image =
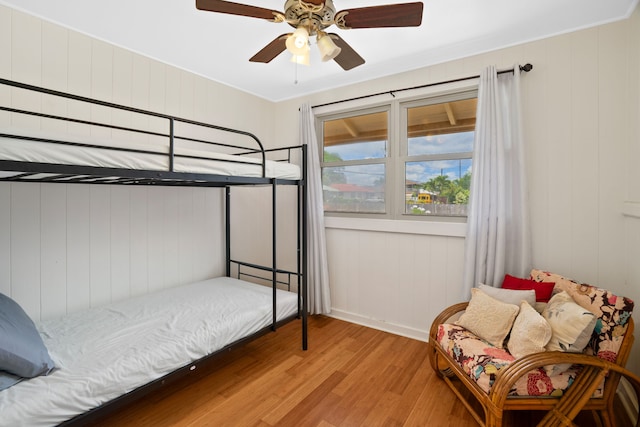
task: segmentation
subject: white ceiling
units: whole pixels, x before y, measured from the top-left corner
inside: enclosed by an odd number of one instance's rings
[[[332,26],[329,30],[337,33],[366,60],[366,64],[345,72],[335,61],[321,63],[317,50],[312,45],[311,66],[297,66],[289,61],[290,56],[285,52],[268,64],[248,62],[249,58],[278,36],[293,31],[285,22],[277,24],[260,19],[196,10],[195,0],[0,0],[0,3],[197,74],[273,101],[279,101],[471,55],[625,18],[633,12],[639,0],[531,0],[527,1],[501,0],[424,0],[424,13],[421,27],[342,30]],[[334,0],[336,10],[393,3],[411,2],[415,0]],[[285,0],[235,0],[236,2],[282,11]]]

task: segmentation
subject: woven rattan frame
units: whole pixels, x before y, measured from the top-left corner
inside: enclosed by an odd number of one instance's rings
[[[500,370],[489,393],[480,388],[438,344],[437,335],[439,325],[448,322],[453,317],[464,311],[468,302],[454,305],[446,309],[435,318],[431,326],[428,345],[430,364],[435,371],[449,386],[479,424],[484,427],[503,427],[503,412],[517,410],[548,410],[547,414],[537,426],[574,426],[572,420],[583,410],[590,410],[597,414],[605,427],[616,427],[616,423],[613,406],[617,387],[621,377],[625,377],[635,390],[636,396],[640,396],[640,377],[625,369],[634,339],[633,333],[634,325],[633,319],[629,319],[629,324],[615,364],[597,357],[581,354],[557,352],[547,352],[532,354],[516,360],[508,366]],[[534,397],[508,396],[509,392],[518,379],[532,370],[546,365],[568,363],[584,366],[569,389],[560,397]],[[456,378],[473,395],[480,405],[484,413],[479,413],[461,390],[454,382]],[[600,383],[606,377],[602,398],[591,398]],[[640,413],[639,415],[636,426],[640,427]]]

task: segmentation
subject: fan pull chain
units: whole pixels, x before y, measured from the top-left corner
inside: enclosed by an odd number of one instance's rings
[[[295,62],[294,80],[294,85],[297,85],[298,83],[298,64],[299,63]]]

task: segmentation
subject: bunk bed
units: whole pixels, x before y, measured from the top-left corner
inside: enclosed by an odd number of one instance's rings
[[[49,425],[85,425],[180,379],[198,373],[215,364],[217,357],[295,319],[301,319],[301,349],[307,350],[306,213],[306,146],[297,146],[266,150],[258,138],[249,132],[148,111],[0,78],[0,182],[32,182],[122,185],[187,186],[223,188],[225,196],[226,276],[168,289],[38,323],[38,329],[56,365],[49,375],[24,380],[0,392],[0,424]],[[262,186],[271,188],[272,262],[267,266],[231,259],[231,191],[235,186]],[[280,186],[296,186],[297,206],[296,268],[292,271],[278,268],[276,252],[277,190]],[[109,120],[90,120],[91,114],[68,115],[68,111],[85,111],[98,108]],[[106,341],[111,341],[117,352],[104,356]],[[64,104],[64,115],[49,106]],[[125,343],[124,330],[130,333],[131,344]],[[173,341],[167,334],[180,336],[181,341]],[[87,359],[98,359],[98,364],[86,364]],[[177,332],[165,332],[170,324]]]

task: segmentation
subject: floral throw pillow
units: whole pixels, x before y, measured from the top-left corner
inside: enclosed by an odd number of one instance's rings
[[[534,269],[531,273],[530,278],[539,282],[555,282],[555,291],[566,291],[575,302],[595,315],[597,319],[593,335],[589,344],[585,350],[588,354],[592,354],[609,361],[615,362],[621,345],[628,326],[628,322],[634,307],[634,302],[629,298],[618,296],[607,290],[586,284],[582,284],[561,275]]]

